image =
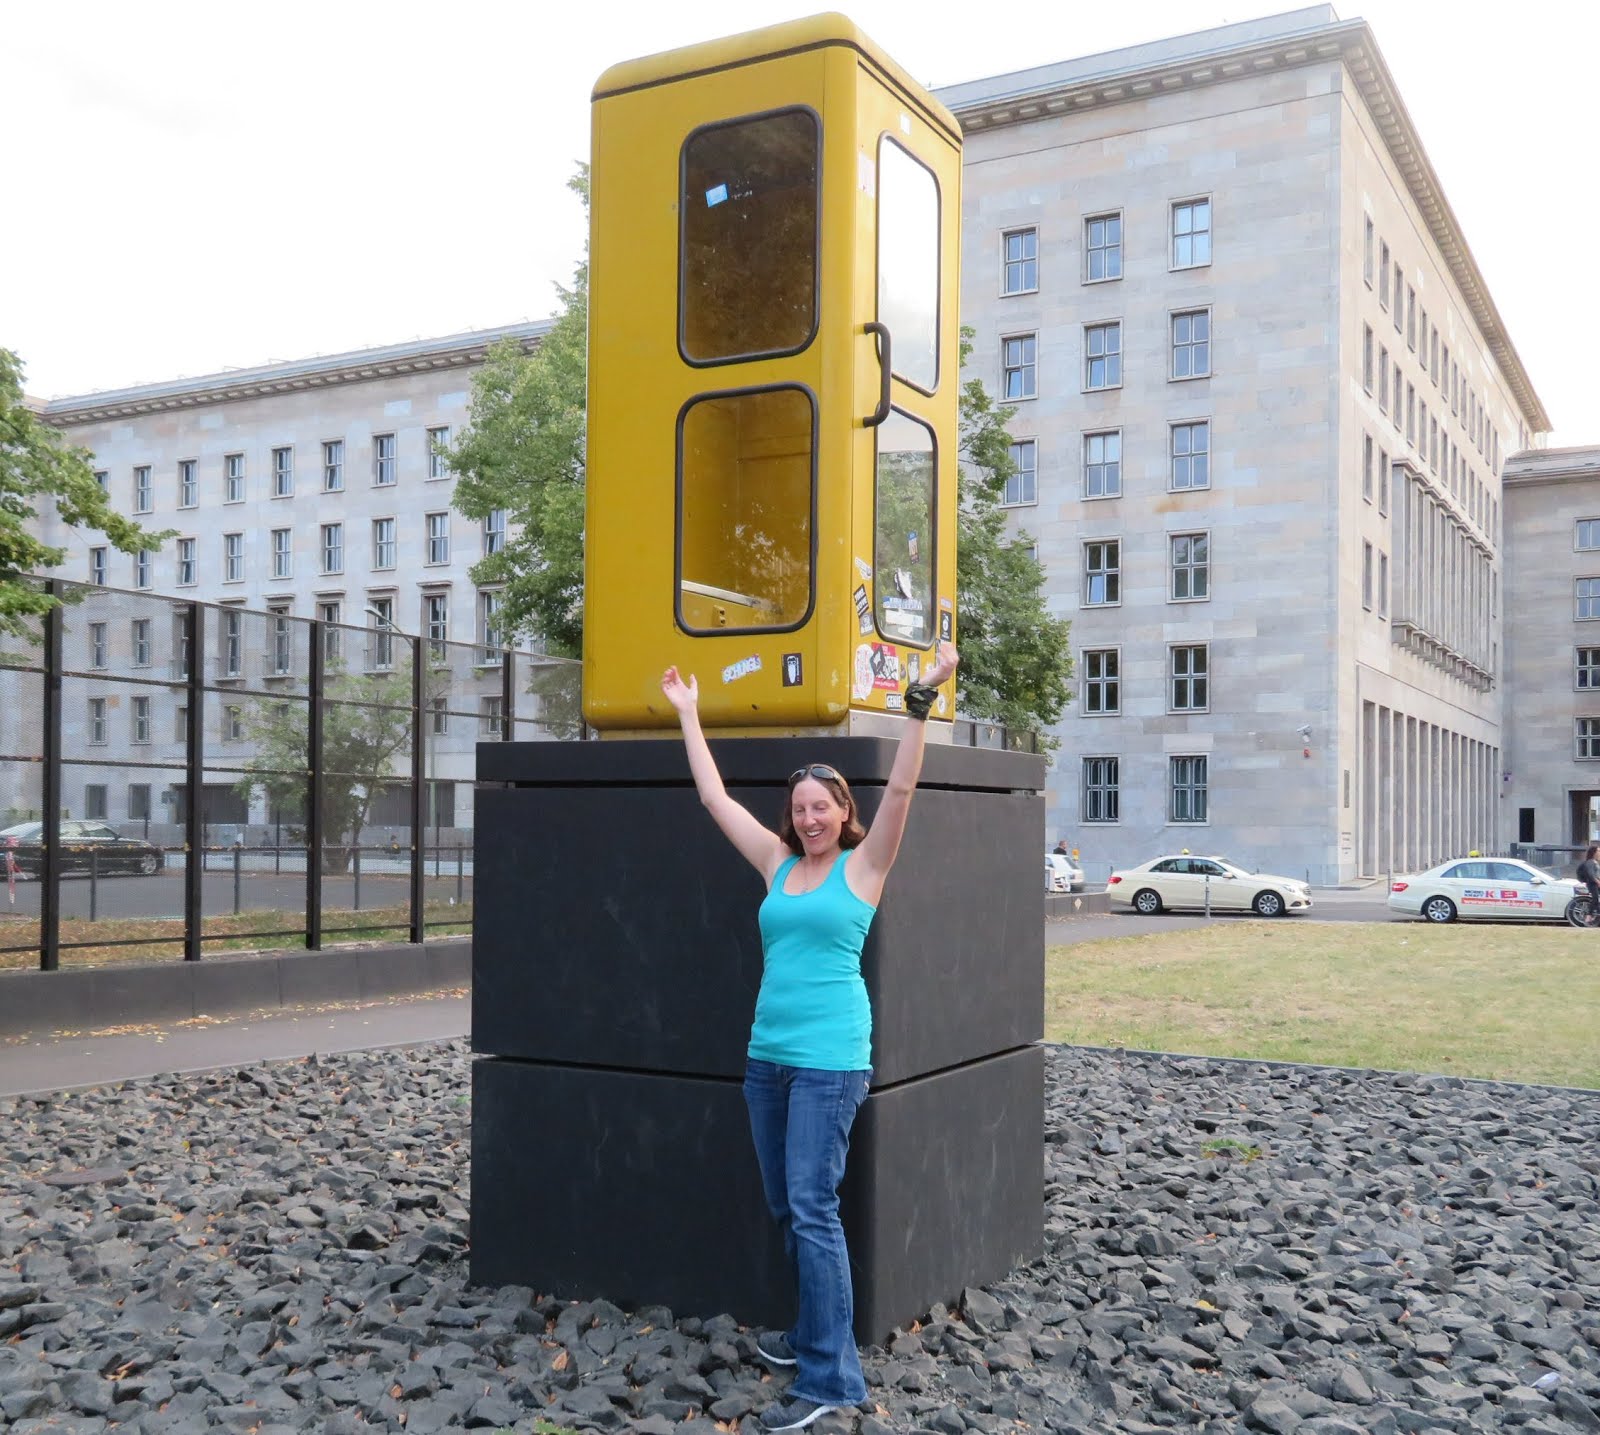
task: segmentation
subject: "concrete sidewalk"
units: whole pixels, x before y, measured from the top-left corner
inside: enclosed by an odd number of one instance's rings
[[[470,995],[463,989],[397,996],[374,1002],[329,1003],[234,1017],[199,1017],[174,1022],[0,1039],[0,1096],[63,1092],[128,1080],[370,1048],[421,1043],[466,1036],[470,1030]]]

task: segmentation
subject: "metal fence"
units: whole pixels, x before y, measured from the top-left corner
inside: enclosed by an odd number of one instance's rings
[[[146,593],[53,581],[63,603],[24,637],[0,637],[0,968],[91,964],[130,957],[200,959],[204,953],[404,936],[411,941],[471,925],[474,752],[480,740],[583,737],[578,662],[403,633],[380,622],[363,628],[226,604],[181,601]]]

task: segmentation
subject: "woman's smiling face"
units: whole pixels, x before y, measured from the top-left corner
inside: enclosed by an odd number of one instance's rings
[[[839,802],[828,786],[809,775],[796,784],[790,795],[790,810],[793,827],[806,855],[823,855],[839,845],[841,832],[849,810]]]

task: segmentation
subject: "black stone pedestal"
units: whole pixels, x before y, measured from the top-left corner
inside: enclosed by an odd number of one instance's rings
[[[762,962],[756,920],[762,884],[700,808],[680,742],[481,745],[476,819],[473,1017],[474,1064],[472,1258],[474,1280],[704,1315],[727,1311],[749,1324],[787,1325],[794,1297],[778,1236],[766,1212],[739,1083]],[[984,750],[930,747],[906,838],[863,954],[874,1016],[873,1087],[854,1128],[841,1208],[855,1271],[857,1336],[865,1342],[1035,1255],[1042,1246],[1042,1052],[1043,895],[1037,869],[1043,836],[1042,759]],[[847,775],[868,823],[882,795],[896,745],[886,739],[743,739],[713,744],[728,789],[775,827],[791,769],[827,760]]]

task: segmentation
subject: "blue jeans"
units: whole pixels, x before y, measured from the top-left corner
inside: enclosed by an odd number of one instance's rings
[[[837,1188],[844,1174],[850,1128],[869,1087],[870,1071],[829,1071],[798,1068],[750,1058],[743,1087],[767,1204],[782,1231],[798,1290],[798,1320],[788,1335],[796,1356],[797,1374],[790,1395],[820,1404],[847,1406],[861,1403],[868,1395],[853,1334],[853,1294],[848,1253],[839,1214]]]

